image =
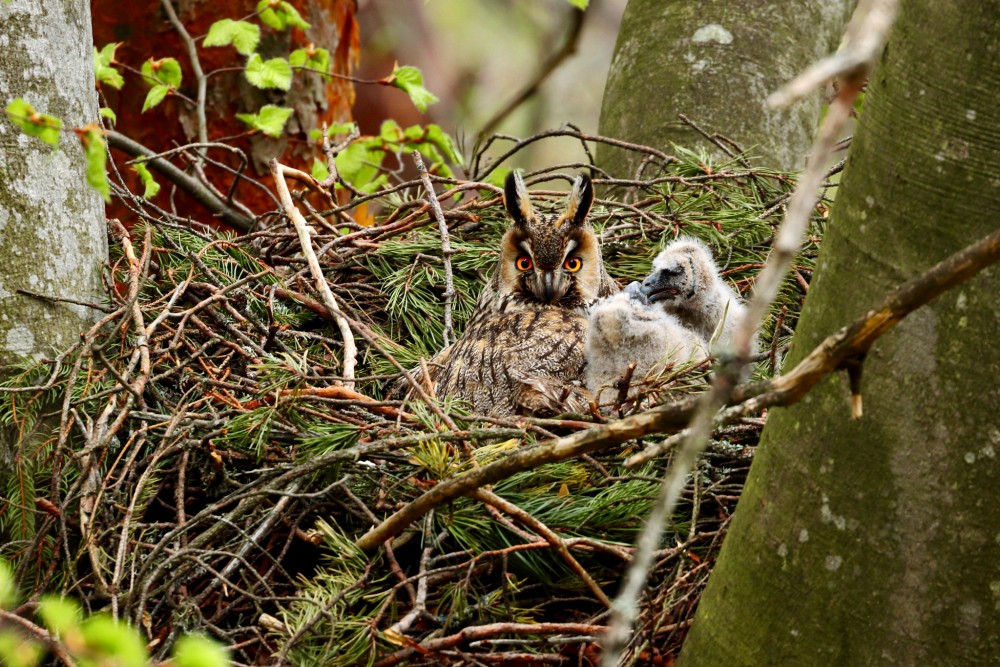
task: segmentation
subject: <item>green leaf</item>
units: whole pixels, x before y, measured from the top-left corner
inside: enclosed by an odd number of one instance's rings
[[[157,60],[151,58],[142,64],[141,70],[142,74],[146,77],[148,82],[154,85],[159,84],[170,87],[176,88],[180,86],[182,79],[182,74],[180,66],[176,59],[170,57]]]
[[[328,49],[310,47],[308,48],[298,49],[290,54],[289,61],[292,66],[306,68],[327,74],[330,69],[330,57]]]
[[[429,124],[426,128],[425,140],[437,147],[452,164],[462,165],[464,161],[462,156],[458,151],[453,140],[448,134],[443,131],[441,127],[435,124]]]
[[[589,0],[568,0],[568,2],[578,9],[582,10],[586,10],[589,2]]]
[[[86,620],[81,627],[82,635],[89,650],[98,656],[114,656],[114,663],[100,662],[91,664],[113,664],[119,667],[146,667],[149,658],[144,643],[136,630],[122,623],[115,622],[110,616],[101,614],[93,616]]]
[[[143,105],[142,110],[143,113],[150,109],[155,107],[162,102],[170,90],[169,86],[161,85],[154,85],[148,92]]]
[[[274,58],[264,61],[259,54],[252,54],[247,63],[245,73],[247,80],[256,87],[262,89],[272,89],[289,90],[292,78],[292,70],[287,60],[280,58]]]
[[[230,663],[228,651],[218,643],[202,635],[188,635],[181,638],[176,642],[173,652],[173,663],[178,667],[229,667]]]
[[[39,604],[39,613],[45,625],[51,632],[63,635],[80,625],[82,616],[80,607],[75,601],[53,595],[49,595],[42,598]]]
[[[238,21],[230,19],[222,19],[212,24],[203,43],[205,47],[226,46],[232,44],[241,55],[250,55],[255,51],[260,41],[260,29],[258,25],[245,21]]]
[[[58,145],[62,124],[60,119],[50,115],[37,112],[33,107],[21,98],[16,98],[6,106],[6,112],[11,121],[29,136],[35,136],[54,147]]]
[[[116,50],[119,45],[118,43],[109,43],[99,51],[95,47],[93,50],[93,55],[95,74],[97,84],[105,84],[115,89],[121,89],[124,83],[124,81],[120,73],[111,66]]]
[[[140,179],[144,186],[143,198],[147,199],[152,199],[159,192],[161,187],[155,179],[144,163],[140,162],[133,165],[132,169],[139,175]]]
[[[291,108],[280,107],[273,105],[266,105],[256,114],[236,114],[237,118],[252,128],[265,134],[276,138],[280,136],[283,128],[293,112]]]
[[[105,140],[101,131],[95,126],[90,126],[80,137],[87,163],[86,176],[87,182],[99,192],[106,202],[110,202],[110,187],[107,177],[106,167],[107,155]]]
[[[311,169],[311,176],[318,181],[323,181],[330,175],[326,163],[315,157]]]
[[[17,603],[17,587],[14,579],[12,570],[5,560],[0,560],[0,609],[12,607]]]
[[[95,57],[103,66],[110,66],[114,60],[117,48],[120,46],[120,43],[113,42],[106,44],[98,53],[95,46]]]
[[[109,120],[113,124],[117,124],[117,116],[113,110],[107,107],[100,107],[99,112],[100,116]]]
[[[337,155],[336,164],[340,177],[350,183],[359,190],[366,193],[371,193],[378,189],[383,183],[387,182],[387,175],[379,173],[379,168],[385,156],[385,151],[374,147],[381,144],[381,138],[377,138],[373,141],[355,141]]]
[[[294,6],[284,0],[277,2],[270,0],[260,0],[256,8],[261,21],[275,30],[283,30],[289,26],[298,27],[305,30],[311,27],[309,23],[304,20]]]
[[[512,169],[505,167],[497,167],[487,175],[483,182],[502,188],[508,175],[511,173]]]
[[[5,667],[34,667],[38,665],[44,654],[41,645],[27,639],[20,633],[5,628],[0,630],[0,659]]]
[[[387,142],[396,143],[401,142],[404,138],[403,131],[396,121],[392,119],[387,119],[380,125],[380,137]]]
[[[388,79],[384,80],[387,84],[404,90],[409,96],[414,105],[422,112],[426,112],[428,105],[435,103],[439,100],[423,86],[423,76],[419,69],[411,66],[405,66],[400,68],[396,68]]]

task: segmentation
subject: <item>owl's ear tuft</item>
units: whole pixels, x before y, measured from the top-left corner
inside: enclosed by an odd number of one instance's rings
[[[574,228],[583,226],[592,206],[594,195],[593,186],[590,177],[582,173],[577,176],[567,202],[566,211],[563,218],[569,221]]]
[[[520,173],[513,171],[506,178],[504,188],[504,204],[508,213],[518,226],[525,227],[534,216],[528,192]]]

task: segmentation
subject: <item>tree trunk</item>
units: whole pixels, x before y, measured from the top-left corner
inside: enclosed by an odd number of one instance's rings
[[[99,194],[86,183],[84,154],[72,128],[96,122],[98,117],[91,49],[90,9],[88,0],[52,0],[41,4],[32,0],[0,1],[0,106],[20,96],[38,110],[59,117],[65,125],[57,149],[23,133],[6,119],[0,119],[0,328],[0,366],[21,358],[34,358],[49,355],[72,344],[98,311],[85,306],[48,302],[16,293],[18,289],[88,302],[101,301],[101,266],[107,255],[104,206]]]
[[[873,347],[865,363],[863,419],[850,420],[846,380],[830,377],[798,406],[773,410],[736,515],[682,653],[681,665],[850,665],[991,664],[1000,652],[1000,505],[997,501],[1000,443],[1000,347],[996,342],[1000,312],[1000,273],[995,266],[913,314]],[[999,2],[926,3],[904,2],[889,44],[870,82],[870,90],[789,362],[795,363],[826,335],[862,313],[884,293],[997,227],[996,213],[1000,208],[1000,63]]]
[[[690,148],[701,147],[720,157],[722,151],[677,118],[682,113],[708,131],[721,133],[778,169],[800,168],[817,126],[821,100],[818,93],[789,111],[766,108],[765,98],[810,63],[836,49],[852,0],[782,0],[745,0],[737,3],[726,0],[630,0],[623,18],[606,87],[600,122],[600,134],[669,150],[670,142]],[[631,175],[637,165],[635,154],[600,145],[597,162],[613,174]]]

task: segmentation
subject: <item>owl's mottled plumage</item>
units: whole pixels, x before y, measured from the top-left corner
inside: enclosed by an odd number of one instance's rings
[[[684,326],[677,317],[650,303],[640,289],[640,283],[634,282],[623,292],[603,300],[594,306],[589,316],[589,324],[585,341],[586,387],[597,396],[602,388],[612,387],[624,377],[630,365],[634,364],[633,381],[639,381],[669,365],[704,358],[706,354],[707,341],[692,330]]]
[[[742,317],[746,308],[737,292],[722,278],[708,248],[698,240],[682,237],[672,242],[654,259],[651,274],[643,280],[641,290],[651,302],[660,306],[664,311],[677,317],[683,325],[694,331],[706,341],[710,341],[719,328],[718,344],[725,345],[730,344],[737,323]]]
[[[598,240],[586,219],[593,200],[593,188],[587,176],[578,177],[562,214],[541,216],[534,211],[521,176],[512,173],[505,183],[504,204],[513,222],[501,241],[501,258],[462,337],[435,360],[442,367],[436,379],[437,392],[470,401],[475,412],[500,416],[519,414],[553,414],[586,409],[588,398],[582,387],[587,308],[600,298],[618,290],[604,269]]]

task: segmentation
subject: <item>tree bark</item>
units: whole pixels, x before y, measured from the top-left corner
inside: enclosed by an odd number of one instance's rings
[[[97,312],[87,306],[48,302],[16,293],[20,289],[49,296],[94,302],[102,300],[101,265],[108,253],[102,197],[85,181],[85,158],[79,141],[71,129],[97,121],[98,116],[91,48],[90,8],[88,0],[52,0],[43,4],[30,0],[0,1],[0,102],[4,107],[13,98],[22,97],[38,110],[61,118],[64,127],[59,145],[55,149],[33,137],[29,137],[6,119],[0,119],[0,326],[0,366],[21,358],[37,358],[72,345]]]
[[[851,421],[846,378],[830,377],[800,404],[772,412],[743,496],[682,653],[680,665],[751,665],[990,664],[1000,652],[1000,505],[995,501],[999,469],[1000,347],[995,343],[1000,315],[1000,272],[995,267],[915,313],[874,346],[864,365],[864,417]],[[1000,209],[1000,110],[995,100],[1000,81],[1000,34],[996,29],[999,2],[926,3],[904,2],[884,57],[871,78],[870,89],[788,364],[796,363],[819,339],[872,305],[881,294],[997,227],[996,211]]]
[[[765,159],[765,163],[786,170],[801,167],[817,125],[822,97],[818,93],[790,110],[776,110],[765,107],[765,98],[809,64],[836,49],[852,2],[848,0],[784,0],[745,0],[737,3],[726,0],[630,0],[624,15],[607,81],[599,128],[601,134],[668,150],[671,142],[690,148],[700,147],[721,158],[720,149],[677,118],[682,113],[707,131],[721,133]],[[632,174],[638,165],[635,154],[600,145],[597,163],[613,174]]]

